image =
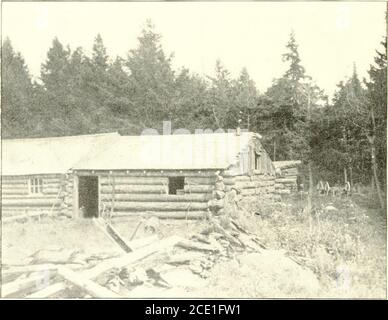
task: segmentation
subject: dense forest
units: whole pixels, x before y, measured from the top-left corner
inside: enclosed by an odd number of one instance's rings
[[[355,66],[352,76],[340,82],[331,102],[307,73],[299,56],[297,42],[292,32],[282,57],[288,68],[282,77],[275,79],[267,91],[259,93],[246,68],[242,69],[238,77],[234,79],[220,60],[215,62],[215,77],[204,77],[194,73],[184,67],[177,69],[172,68],[173,55],[165,52],[161,45],[161,37],[149,21],[138,38],[138,47],[129,50],[127,57],[109,57],[100,34],[96,36],[91,56],[86,55],[81,47],[72,49],[55,38],[42,65],[39,81],[33,80],[21,53],[15,52],[10,39],[4,39],[2,51],[2,138],[13,138],[71,135],[118,131],[122,134],[140,134],[144,128],[161,128],[163,120],[170,120],[175,128],[208,128],[213,129],[242,127],[262,134],[264,146],[274,160],[301,159],[304,164],[311,163],[314,180],[324,179],[332,183],[343,183],[346,178],[351,182],[377,186],[386,189],[386,119],[387,91],[386,87],[387,71],[386,38],[377,47],[375,61],[371,61],[368,79],[360,79]]]

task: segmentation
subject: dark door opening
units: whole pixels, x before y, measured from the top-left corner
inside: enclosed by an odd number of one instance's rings
[[[98,177],[94,176],[80,176],[78,184],[79,208],[83,217],[89,218],[92,217],[98,217]]]

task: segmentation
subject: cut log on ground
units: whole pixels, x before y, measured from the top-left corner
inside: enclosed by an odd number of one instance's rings
[[[60,275],[68,281],[79,287],[83,289],[91,295],[96,298],[121,298],[121,296],[98,284],[79,274],[78,274],[71,270],[65,267],[58,267],[58,274]]]

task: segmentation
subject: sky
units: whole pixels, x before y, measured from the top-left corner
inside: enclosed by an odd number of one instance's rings
[[[45,60],[54,36],[73,49],[81,45],[87,54],[91,52],[93,41],[97,33],[101,34],[109,55],[113,58],[119,55],[125,58],[129,50],[138,46],[137,38],[147,19],[151,19],[158,33],[162,34],[162,45],[166,53],[174,53],[173,67],[177,69],[182,66],[202,75],[214,76],[215,62],[219,58],[233,77],[237,77],[242,68],[246,67],[260,92],[265,92],[274,79],[282,76],[288,66],[281,60],[291,31],[294,30],[302,63],[307,72],[328,95],[332,96],[338,82],[351,75],[355,63],[360,77],[367,77],[367,71],[374,58],[376,49],[382,50],[380,44],[386,31],[384,2],[203,2],[95,2],[59,2],[55,3],[39,2],[2,2],[2,37],[9,37],[15,49],[21,52],[32,75],[38,79],[41,65]]]

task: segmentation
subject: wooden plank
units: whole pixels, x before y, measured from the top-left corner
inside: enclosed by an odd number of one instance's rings
[[[112,225],[105,221],[101,218],[93,218],[93,221],[98,228],[103,231],[104,234],[114,243],[119,246],[120,250],[121,249],[126,253],[134,251],[133,250],[127,243],[123,237],[119,234],[117,230],[114,229]]]
[[[84,276],[76,273],[68,268],[60,266],[58,269],[58,274],[60,275],[68,281],[79,287],[83,289],[94,297],[99,298],[121,298],[121,296],[102,286],[90,280]]]

